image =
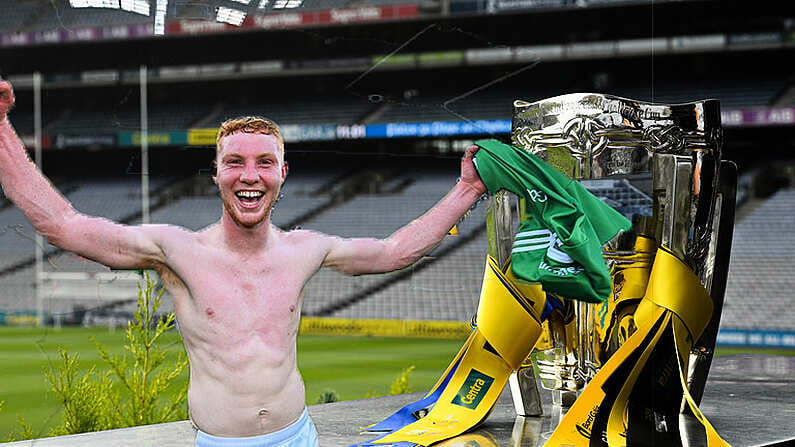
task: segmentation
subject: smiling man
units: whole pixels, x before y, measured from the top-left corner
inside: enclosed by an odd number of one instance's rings
[[[128,226],[79,213],[33,165],[6,115],[15,102],[11,84],[0,80],[0,180],[8,198],[25,214],[37,231],[55,245],[116,269],[155,269],[173,297],[177,317],[191,365],[188,399],[191,418],[199,430],[196,446],[317,446],[317,433],[305,409],[304,385],[296,364],[296,340],[305,283],[322,267],[330,267],[351,275],[386,272],[409,266],[434,247],[485,191],[471,161],[477,146],[468,148],[461,163],[461,179],[435,207],[384,239],[362,238],[346,239],[304,230],[284,231],[271,224],[271,211],[288,171],[284,158],[284,144],[276,124],[253,116],[223,122],[217,140],[215,181],[224,205],[221,220],[198,233],[170,225]]]

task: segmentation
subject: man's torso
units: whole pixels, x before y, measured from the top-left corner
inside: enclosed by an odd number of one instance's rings
[[[220,244],[212,227],[204,232],[194,233],[179,230],[163,245],[167,263],[156,268],[173,296],[178,322],[191,363],[188,401],[191,417],[200,429],[211,434],[223,436],[252,436],[271,432],[287,426],[299,417],[305,405],[304,386],[296,367],[296,337],[300,320],[300,309],[304,285],[320,266],[325,253],[313,242],[318,235],[308,232],[274,232],[266,250],[248,255],[231,252]]]

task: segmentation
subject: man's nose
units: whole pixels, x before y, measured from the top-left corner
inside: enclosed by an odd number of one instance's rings
[[[247,163],[241,173],[240,177],[240,181],[244,183],[256,183],[259,179],[256,167],[254,163]]]

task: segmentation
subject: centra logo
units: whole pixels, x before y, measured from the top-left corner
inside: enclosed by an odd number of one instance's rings
[[[472,369],[467,378],[452,401],[453,404],[472,409],[476,408],[492,384],[495,379],[477,370]]]

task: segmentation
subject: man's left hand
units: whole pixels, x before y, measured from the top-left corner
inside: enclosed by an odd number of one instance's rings
[[[480,148],[475,145],[470,145],[466,150],[462,159],[461,166],[461,174],[460,181],[475,190],[480,194],[486,193],[486,187],[480,178],[474,165],[473,159],[475,154]]]

